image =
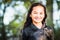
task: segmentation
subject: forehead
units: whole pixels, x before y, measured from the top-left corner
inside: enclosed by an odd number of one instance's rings
[[[33,11],[44,11],[44,7],[40,6],[35,6],[34,8],[33,6]]]

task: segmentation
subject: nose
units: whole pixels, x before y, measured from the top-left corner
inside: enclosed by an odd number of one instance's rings
[[[37,16],[40,17],[41,16],[38,12]]]

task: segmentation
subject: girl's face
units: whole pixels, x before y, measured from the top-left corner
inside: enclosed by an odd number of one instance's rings
[[[32,22],[37,22],[38,23],[43,21],[41,20],[43,20],[45,16],[44,12],[44,8],[41,6],[37,6],[33,7],[33,9],[30,15],[31,19],[32,17]]]

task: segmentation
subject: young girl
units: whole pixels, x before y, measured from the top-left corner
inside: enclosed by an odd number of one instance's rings
[[[47,26],[45,23],[45,21],[47,17],[46,10],[45,6],[40,3],[36,3],[32,4],[32,5],[29,10],[27,16],[26,22],[25,22],[22,34],[22,40],[53,40],[54,39],[53,35],[53,31],[51,27]]]

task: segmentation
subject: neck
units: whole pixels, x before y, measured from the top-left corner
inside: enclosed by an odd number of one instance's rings
[[[41,29],[42,27],[42,22],[37,23],[35,22],[32,23],[38,28]]]

